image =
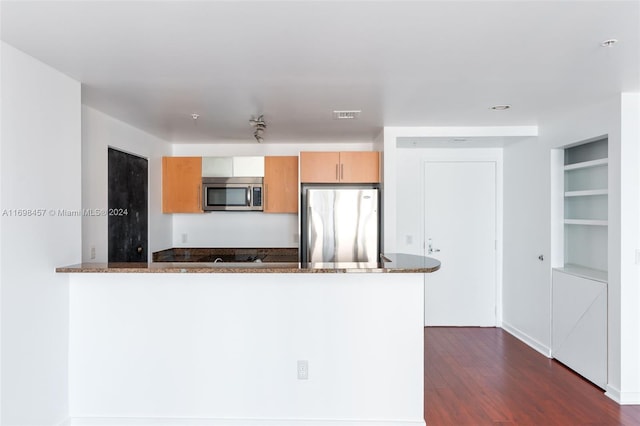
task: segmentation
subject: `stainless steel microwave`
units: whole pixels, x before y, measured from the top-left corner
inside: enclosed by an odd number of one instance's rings
[[[203,211],[263,211],[262,201],[263,197],[263,177],[232,177],[228,178],[216,177],[202,177],[203,203]]]

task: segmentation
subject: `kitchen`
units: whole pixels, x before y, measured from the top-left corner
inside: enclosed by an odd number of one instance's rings
[[[640,381],[632,370],[638,351],[636,309],[637,268],[633,256],[638,245],[637,145],[637,88],[633,82],[614,87],[595,77],[607,94],[591,95],[566,104],[559,103],[535,122],[519,118],[515,107],[500,118],[481,101],[485,119],[462,121],[444,117],[432,121],[408,114],[405,119],[389,117],[378,131],[361,138],[345,123],[326,120],[319,127],[303,120],[286,126],[294,136],[289,141],[275,123],[303,103],[292,104],[273,117],[262,144],[254,143],[248,118],[261,112],[248,102],[236,112],[235,124],[243,139],[212,143],[196,139],[172,144],[144,130],[149,121],[143,116],[138,128],[124,122],[142,110],[153,110],[154,104],[139,105],[118,118],[101,111],[109,105],[91,106],[90,88],[58,71],[53,57],[51,68],[10,46],[18,41],[5,39],[7,6],[3,3],[2,172],[2,208],[104,208],[106,202],[107,146],[149,158],[149,251],[185,246],[296,246],[297,220],[296,216],[256,214],[247,233],[234,232],[242,224],[205,222],[215,214],[202,214],[191,224],[189,214],[161,214],[161,163],[164,156],[206,156],[297,155],[301,151],[383,151],[383,163],[385,251],[423,254],[420,220],[405,215],[420,208],[420,200],[404,196],[409,189],[398,177],[400,172],[419,174],[420,170],[405,170],[399,158],[423,159],[461,155],[489,158],[502,164],[502,262],[498,270],[503,324],[511,325],[513,333],[546,354],[550,347],[550,262],[554,262],[557,223],[549,218],[552,205],[550,150],[609,134],[610,201],[609,272],[610,287],[609,324],[609,393],[632,403]],[[97,261],[106,260],[107,220],[103,217],[73,217],[33,220],[2,219],[2,416],[8,424],[34,423],[51,424],[75,411],[78,400],[61,390],[69,381],[67,350],[69,323],[69,288],[63,275],[52,272],[55,268],[90,259],[93,245]],[[634,49],[634,32],[612,36],[600,29],[593,37],[597,45],[607,37],[616,36],[622,41],[611,49]],[[207,134],[206,115],[193,122],[194,105],[187,105],[184,119],[194,131]],[[586,5],[547,5],[541,16],[556,16],[561,23],[569,9]],[[623,66],[615,50],[605,51],[598,46],[591,53],[608,59],[611,67]],[[389,107],[396,102],[410,102],[416,92],[397,86],[396,96],[408,95],[400,100],[387,99]],[[39,205],[34,207],[32,194],[14,188],[44,188]],[[615,18],[620,34],[629,27],[618,24],[629,20],[622,4]],[[446,138],[469,138],[452,151],[444,146]],[[442,101],[454,95],[428,87],[433,99]],[[323,127],[342,135],[342,141],[319,136]],[[553,87],[555,103],[569,81],[561,77],[562,84]],[[635,55],[625,69],[638,70]],[[362,108],[361,127],[371,112]],[[339,82],[339,75],[328,72],[326,79]],[[478,13],[495,6],[476,4]],[[232,94],[219,87],[222,98],[233,98]],[[345,60],[350,53],[341,50],[338,59]],[[263,64],[261,50],[251,50]],[[25,407],[44,407],[37,414]],[[31,339],[23,339],[25,330],[31,330]],[[311,88],[304,96],[320,95]],[[184,46],[185,55],[198,55]],[[431,117],[440,116],[437,108],[431,110]],[[61,11],[52,10],[51,16],[60,16]],[[456,81],[464,81],[466,69]],[[542,49],[535,54],[547,59]],[[415,144],[414,148],[401,147],[406,143]],[[29,53],[28,44],[19,49]],[[470,148],[475,141],[481,148]],[[457,102],[465,106],[462,95]],[[537,260],[542,253],[547,261]]]

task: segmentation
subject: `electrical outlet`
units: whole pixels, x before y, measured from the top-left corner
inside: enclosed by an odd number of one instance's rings
[[[299,235],[298,233],[294,233],[292,236],[292,242],[294,243],[298,243],[299,241]]]
[[[93,244],[90,248],[90,259],[95,259],[96,257],[96,249],[94,245]]]
[[[308,361],[306,360],[298,360],[297,363],[297,376],[298,380],[308,380]]]
[[[413,236],[411,235],[406,235],[405,240],[406,240],[406,244],[409,245],[413,244]]]
[[[640,265],[640,249],[636,249],[635,256],[635,264]]]
[[[182,235],[181,233],[181,239],[182,243],[187,243],[188,239],[188,237],[187,233],[183,233]]]

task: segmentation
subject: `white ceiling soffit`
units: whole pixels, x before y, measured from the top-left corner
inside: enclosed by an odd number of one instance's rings
[[[371,141],[384,126],[536,126],[542,115],[600,101],[623,91],[640,91],[640,7],[637,1],[313,1],[135,1],[1,1],[2,40],[82,82],[83,103],[167,140],[179,142],[232,141],[256,143],[248,119],[263,113],[268,126],[264,142]],[[333,120],[332,111],[361,110],[357,120]],[[510,111],[493,111],[491,105],[512,104]],[[620,41],[607,49],[600,46],[602,41],[613,38]]]
[[[501,148],[508,144],[516,143],[535,136],[474,136],[470,137],[400,137],[396,139],[396,148],[418,149],[423,148]]]

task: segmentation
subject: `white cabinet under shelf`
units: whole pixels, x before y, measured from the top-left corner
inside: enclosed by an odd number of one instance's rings
[[[602,388],[606,388],[607,380],[607,282],[583,277],[587,275],[592,275],[595,271],[589,271],[584,268],[567,266],[566,270],[557,269],[553,271],[553,283],[552,298],[553,302],[552,339],[552,356],[595,384]]]

